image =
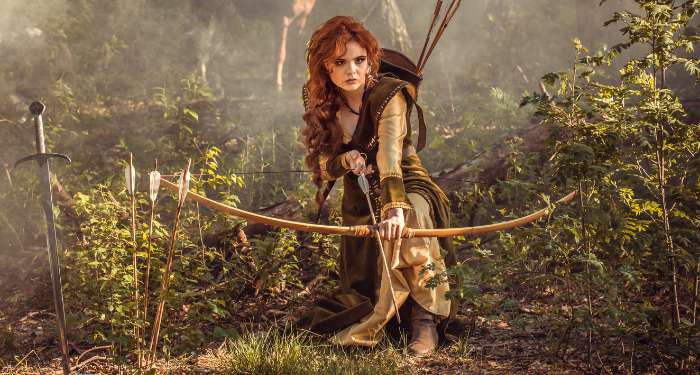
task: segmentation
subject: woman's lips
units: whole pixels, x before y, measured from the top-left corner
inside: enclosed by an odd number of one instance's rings
[[[354,84],[358,82],[358,79],[349,79],[345,81],[347,84]]]

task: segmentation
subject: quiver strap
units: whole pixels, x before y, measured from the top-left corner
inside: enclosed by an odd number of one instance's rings
[[[337,180],[331,180],[326,183],[326,187],[321,194],[321,189],[318,190],[317,195],[317,199],[318,205],[316,221],[318,225],[320,222],[322,211],[324,204],[334,185]]]

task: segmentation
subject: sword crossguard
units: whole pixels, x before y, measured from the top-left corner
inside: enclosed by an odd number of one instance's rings
[[[31,160],[36,160],[36,161],[40,167],[44,165],[49,158],[61,158],[67,160],[70,164],[73,161],[66,155],[58,153],[40,153],[38,154],[30,155],[23,158],[19,160],[14,163],[13,169],[23,162]]]

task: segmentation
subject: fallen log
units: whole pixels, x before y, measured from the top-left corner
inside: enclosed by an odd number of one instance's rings
[[[480,152],[469,160],[461,163],[454,167],[430,175],[434,182],[449,196],[463,188],[470,192],[475,190],[475,184],[479,184],[482,189],[487,189],[499,181],[506,179],[509,166],[507,161],[508,157],[513,151],[510,143],[505,140],[493,144]],[[529,126],[515,132],[508,140],[520,139],[520,151],[531,152],[541,152],[545,150],[545,140],[549,135],[549,128],[541,122],[541,118],[534,118]],[[553,100],[546,90],[544,83],[540,82],[539,87],[543,96],[547,97],[549,101]]]
[[[74,222],[74,233],[80,244],[84,246],[88,244],[84,234],[81,228],[81,223],[88,220],[88,218],[79,216],[73,204],[73,197],[66,191],[62,185],[54,175],[52,175],[52,191],[57,192],[57,205],[66,216]]]
[[[466,181],[476,181],[482,189],[487,188],[501,180],[506,180],[509,165],[506,158],[514,151],[509,143],[502,141],[490,146],[470,159],[463,162],[454,167],[430,175],[434,182],[448,195],[453,194],[463,188],[473,192],[475,183]],[[549,134],[548,127],[540,123],[536,123],[518,131],[508,139],[521,138],[521,151],[530,152],[542,152],[545,148],[545,140]]]

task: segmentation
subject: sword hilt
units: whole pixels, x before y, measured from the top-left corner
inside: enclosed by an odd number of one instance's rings
[[[37,154],[45,154],[45,145],[43,125],[43,121],[41,115],[45,112],[46,106],[42,102],[39,101],[32,103],[29,107],[30,112],[33,114],[34,118],[36,141]]]
[[[42,115],[47,107],[42,102],[38,101],[32,103],[29,107],[30,112],[33,114],[34,118],[37,154],[27,156],[15,162],[13,168],[26,161],[35,160],[40,167],[44,166],[49,158],[62,158],[66,160],[70,163],[72,162],[68,156],[58,153],[46,153],[46,151]]]

